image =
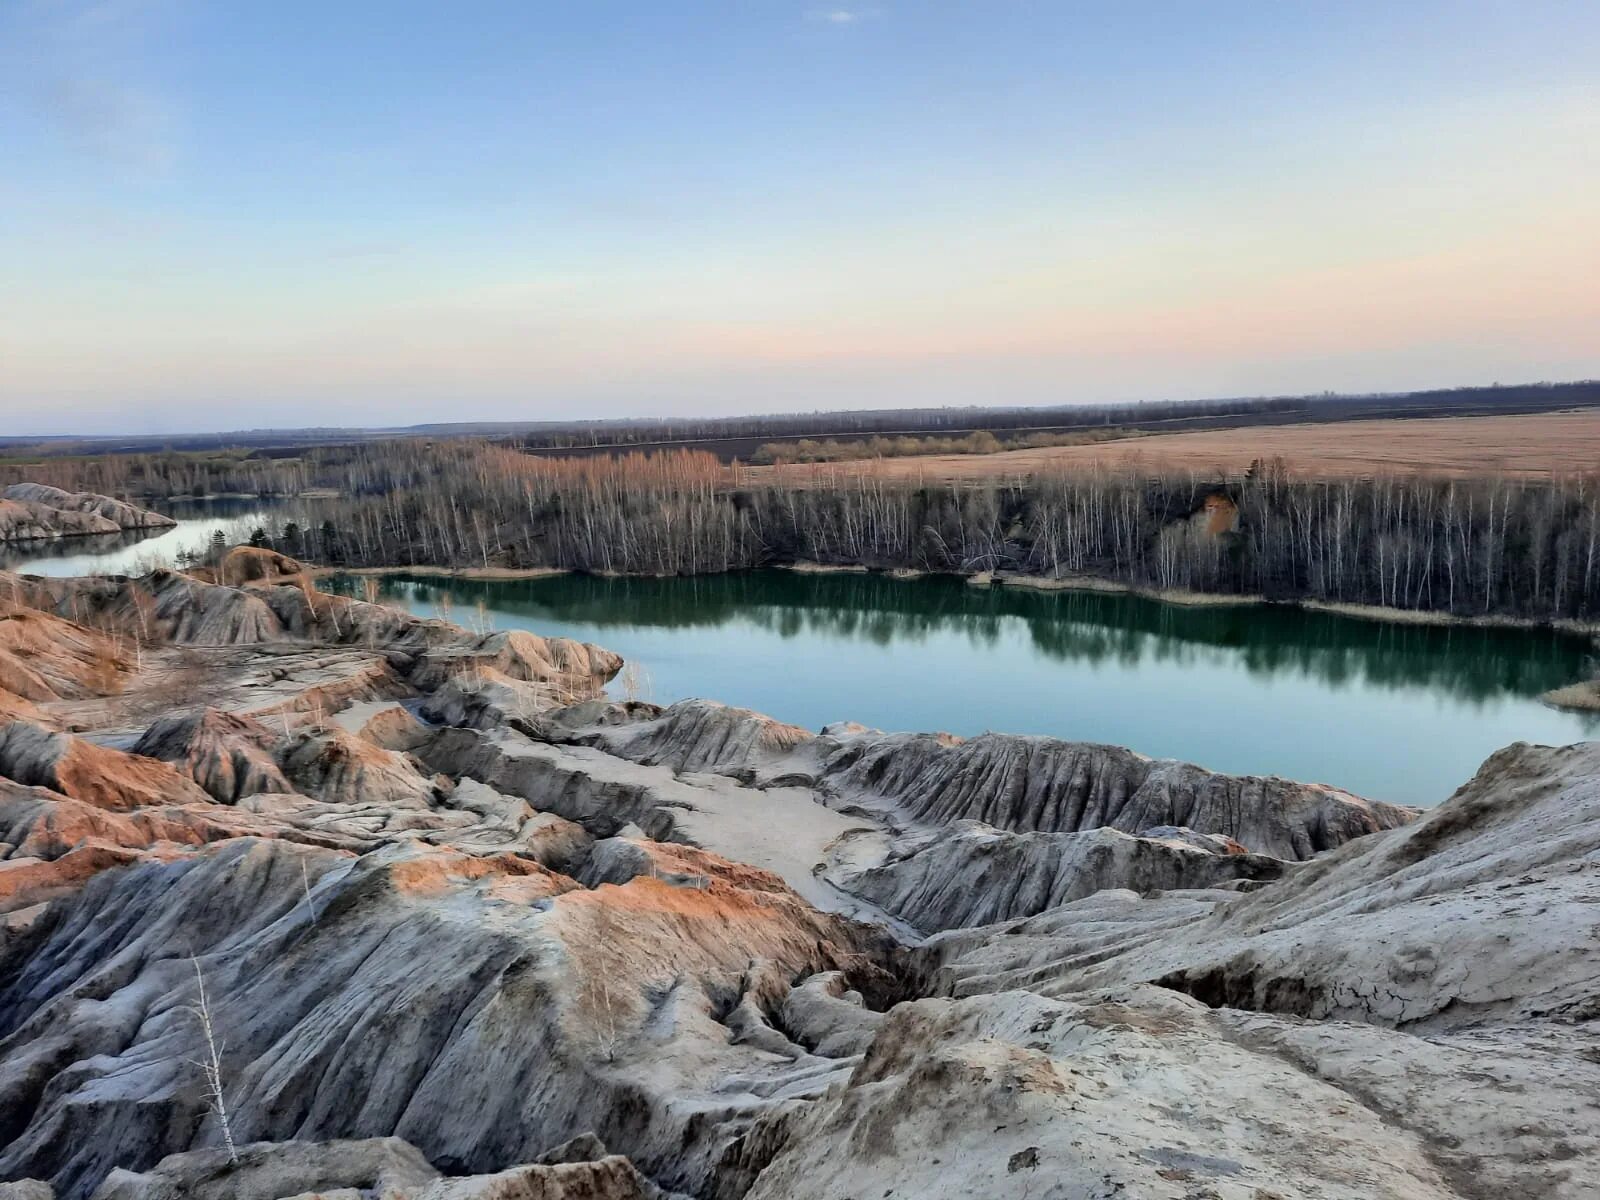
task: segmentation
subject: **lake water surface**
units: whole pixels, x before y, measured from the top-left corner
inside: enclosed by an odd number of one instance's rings
[[[230,543],[247,540],[252,530],[284,517],[287,502],[243,497],[215,497],[144,502],[143,506],[173,517],[179,524],[152,534],[135,531],[0,546],[0,568],[56,577],[70,577],[91,574],[138,574],[159,566],[174,566],[183,552],[204,553],[215,531],[221,530]]]
[[[775,570],[693,578],[609,579],[575,575],[503,582],[390,575],[380,580],[383,598],[424,615],[594,641],[622,653],[642,670],[641,696],[664,703],[696,695],[748,707],[809,728],[844,719],[892,730],[1003,731],[1127,745],[1153,756],[1188,759],[1217,769],[1333,783],[1376,798],[1428,805],[1444,800],[1494,750],[1515,740],[1562,744],[1600,735],[1600,715],[1558,712],[1537,701],[1543,691],[1592,675],[1599,665],[1592,641],[1555,632],[1389,624],[1273,606],[1176,606],[1125,595],[974,587],[947,577],[898,582],[880,575],[811,575]],[[284,505],[238,498],[162,504],[181,524],[159,534],[67,539],[0,551],[0,566],[51,575],[135,572],[205,548],[217,528],[232,542],[286,515]],[[364,581],[336,577],[328,586],[360,595]]]
[[[1590,640],[1551,632],[1380,623],[1274,606],[1180,607],[1125,595],[974,587],[946,577],[901,582],[877,575],[819,575],[764,571],[695,578],[607,579],[575,575],[505,582],[394,576],[381,579],[383,597],[420,614],[594,641],[638,663],[646,676],[641,697],[664,703],[695,695],[747,707],[811,728],[846,718],[889,730],[1004,731],[1113,743],[1222,770],[1332,783],[1375,798],[1432,806],[1447,797],[1494,750],[1516,740],[1564,744],[1600,735],[1600,715],[1560,712],[1538,702],[1539,693],[1593,673],[1596,653]],[[335,580],[332,585],[359,595],[361,580]]]

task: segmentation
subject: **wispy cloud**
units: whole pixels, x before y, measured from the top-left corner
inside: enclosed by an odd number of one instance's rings
[[[883,10],[876,8],[834,8],[809,10],[806,17],[812,21],[837,26],[845,26],[857,24],[880,16]]]
[[[160,85],[143,70],[145,46],[170,6],[170,0],[26,0],[0,20],[0,77],[13,76],[18,92],[61,137],[85,152],[126,168],[164,173],[176,159],[175,111]]]
[[[103,78],[80,76],[58,78],[43,89],[38,101],[44,114],[74,142],[110,160],[142,169],[160,171],[171,167],[175,156],[170,133],[170,115],[165,105],[151,93]]]

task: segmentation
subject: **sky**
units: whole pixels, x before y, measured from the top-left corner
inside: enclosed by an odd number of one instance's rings
[[[1600,377],[1600,8],[1590,0],[1090,3],[996,0],[809,7],[801,3],[586,0],[582,3],[166,0],[0,0],[0,434],[182,432],[266,427],[734,413],[951,404],[1044,404],[1411,388]]]

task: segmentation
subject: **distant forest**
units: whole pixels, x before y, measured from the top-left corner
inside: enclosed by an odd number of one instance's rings
[[[297,520],[262,532],[277,549],[330,566],[554,567],[599,573],[704,574],[799,561],[970,574],[994,570],[1050,577],[1091,576],[1144,587],[1386,606],[1461,614],[1600,621],[1600,475],[1549,481],[1409,477],[1315,480],[1291,476],[1280,464],[1259,461],[1246,476],[1224,480],[1197,474],[1149,474],[1128,467],[1045,471],[1023,481],[924,486],[871,473],[804,483],[727,466],[702,450],[545,460],[484,442],[452,441],[429,447],[409,441],[364,448],[347,467],[346,494],[309,506]],[[1223,496],[1237,509],[1237,520],[1209,520],[1206,501]]]
[[[1376,605],[1468,615],[1600,621],[1600,474],[1545,480],[1403,476],[1319,481],[1292,475],[1279,463],[1258,461],[1246,476],[1227,478],[1126,466],[1043,470],[1026,479],[928,485],[868,470],[842,474],[753,471],[701,448],[575,456],[532,455],[520,445],[458,437],[320,446],[282,457],[249,451],[72,456],[0,463],[0,482],[31,478],[72,489],[149,498],[232,492],[286,498],[325,488],[330,498],[290,501],[260,541],[328,566],[554,567],[600,573],[703,574],[800,561],[959,573],[1010,572],[1047,577],[1090,576],[1142,587]],[[1437,393],[1465,406],[1491,391],[1530,405],[1550,388]],[[1220,525],[1204,513],[1219,497],[1227,518]],[[1579,404],[1584,393],[1567,387],[1560,408]],[[1416,400],[1417,411],[1438,412],[1436,402]]]
[[[446,439],[465,437],[498,440],[536,454],[608,453],[618,449],[700,448],[726,461],[788,460],[800,457],[783,449],[798,440],[856,442],[872,438],[925,440],[918,450],[890,449],[889,453],[974,452],[938,443],[988,433],[996,439],[995,450],[1023,444],[1070,444],[1070,438],[1052,442],[1048,436],[1091,432],[1103,438],[1109,430],[1159,432],[1366,419],[1533,412],[1600,406],[1600,380],[1357,395],[1326,393],[1305,396],[1026,407],[956,407],[806,412],[715,418],[661,418],[433,424],[379,429],[341,428],[245,431],[160,437],[0,438],[0,481],[13,481],[6,463],[125,453],[147,457],[174,452],[233,460],[316,458],[358,444],[399,438]],[[850,457],[852,453],[835,449],[827,458]]]
[[[908,439],[921,442],[916,448],[888,449],[887,454],[978,452],[952,443],[986,433],[994,436],[993,451],[1031,445],[1074,444],[1073,438],[1049,436],[1092,432],[1103,438],[1108,430],[1161,432],[1364,419],[1535,412],[1600,405],[1600,381],[1481,387],[1355,396],[1328,393],[1314,396],[1152,402],[1022,408],[965,407],[797,413],[700,419],[589,422],[530,429],[507,439],[533,453],[607,452],[622,448],[678,447],[706,449],[725,461],[824,461],[861,456],[841,449],[819,455],[784,451],[800,439],[846,443],[872,439]]]

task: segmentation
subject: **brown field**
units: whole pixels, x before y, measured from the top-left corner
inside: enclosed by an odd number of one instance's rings
[[[1260,427],[1154,435],[1089,445],[1017,450],[985,455],[939,455],[811,465],[749,469],[756,476],[771,472],[834,478],[868,472],[933,481],[1015,477],[1047,469],[1063,469],[1094,464],[1135,465],[1154,469],[1233,474],[1244,472],[1255,458],[1282,458],[1293,472],[1330,477],[1417,473],[1447,475],[1503,474],[1527,478],[1600,472],[1600,409],[1523,415],[1378,420]]]

